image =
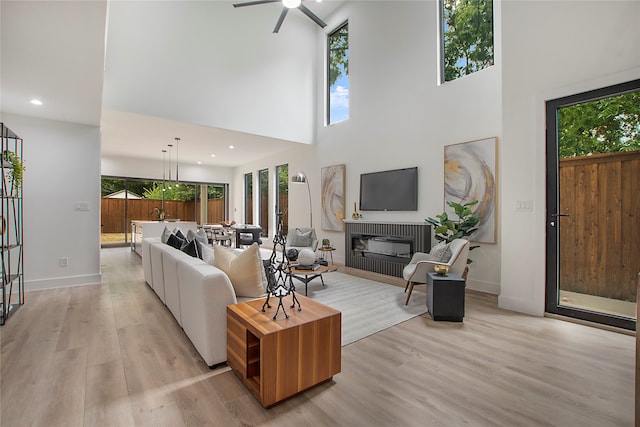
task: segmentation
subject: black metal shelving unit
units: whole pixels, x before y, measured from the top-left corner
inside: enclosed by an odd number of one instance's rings
[[[2,300],[0,304],[0,325],[4,324],[9,317],[24,303],[24,278],[23,269],[24,265],[23,250],[23,191],[22,180],[16,181],[14,177],[14,165],[16,161],[23,165],[23,140],[4,124],[0,123],[1,140],[0,160],[2,171],[2,182],[0,188],[0,218],[2,269],[2,279],[0,284],[2,293]]]

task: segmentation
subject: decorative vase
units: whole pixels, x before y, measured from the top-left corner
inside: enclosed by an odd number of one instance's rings
[[[362,216],[357,210],[357,206],[355,201],[354,203],[354,210],[352,214],[352,218],[353,220],[357,220],[361,218],[362,218]]]
[[[315,261],[315,253],[310,249],[306,249],[306,248],[299,251],[299,252],[297,260],[300,265],[309,266],[313,265]]]

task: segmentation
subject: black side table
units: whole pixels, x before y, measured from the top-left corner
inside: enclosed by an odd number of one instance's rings
[[[465,281],[459,276],[449,272],[445,277],[431,272],[427,274],[427,308],[433,320],[439,320],[463,322],[465,303]]]

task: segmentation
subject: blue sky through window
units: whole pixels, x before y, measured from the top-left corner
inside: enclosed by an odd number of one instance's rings
[[[335,123],[349,118],[349,78],[344,72],[344,68],[341,64],[340,68],[342,73],[335,84],[330,87],[330,123]]]

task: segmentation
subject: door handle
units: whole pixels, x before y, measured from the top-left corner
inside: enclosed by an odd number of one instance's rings
[[[567,213],[555,213],[550,215],[552,216],[550,217],[568,217],[571,215]]]

